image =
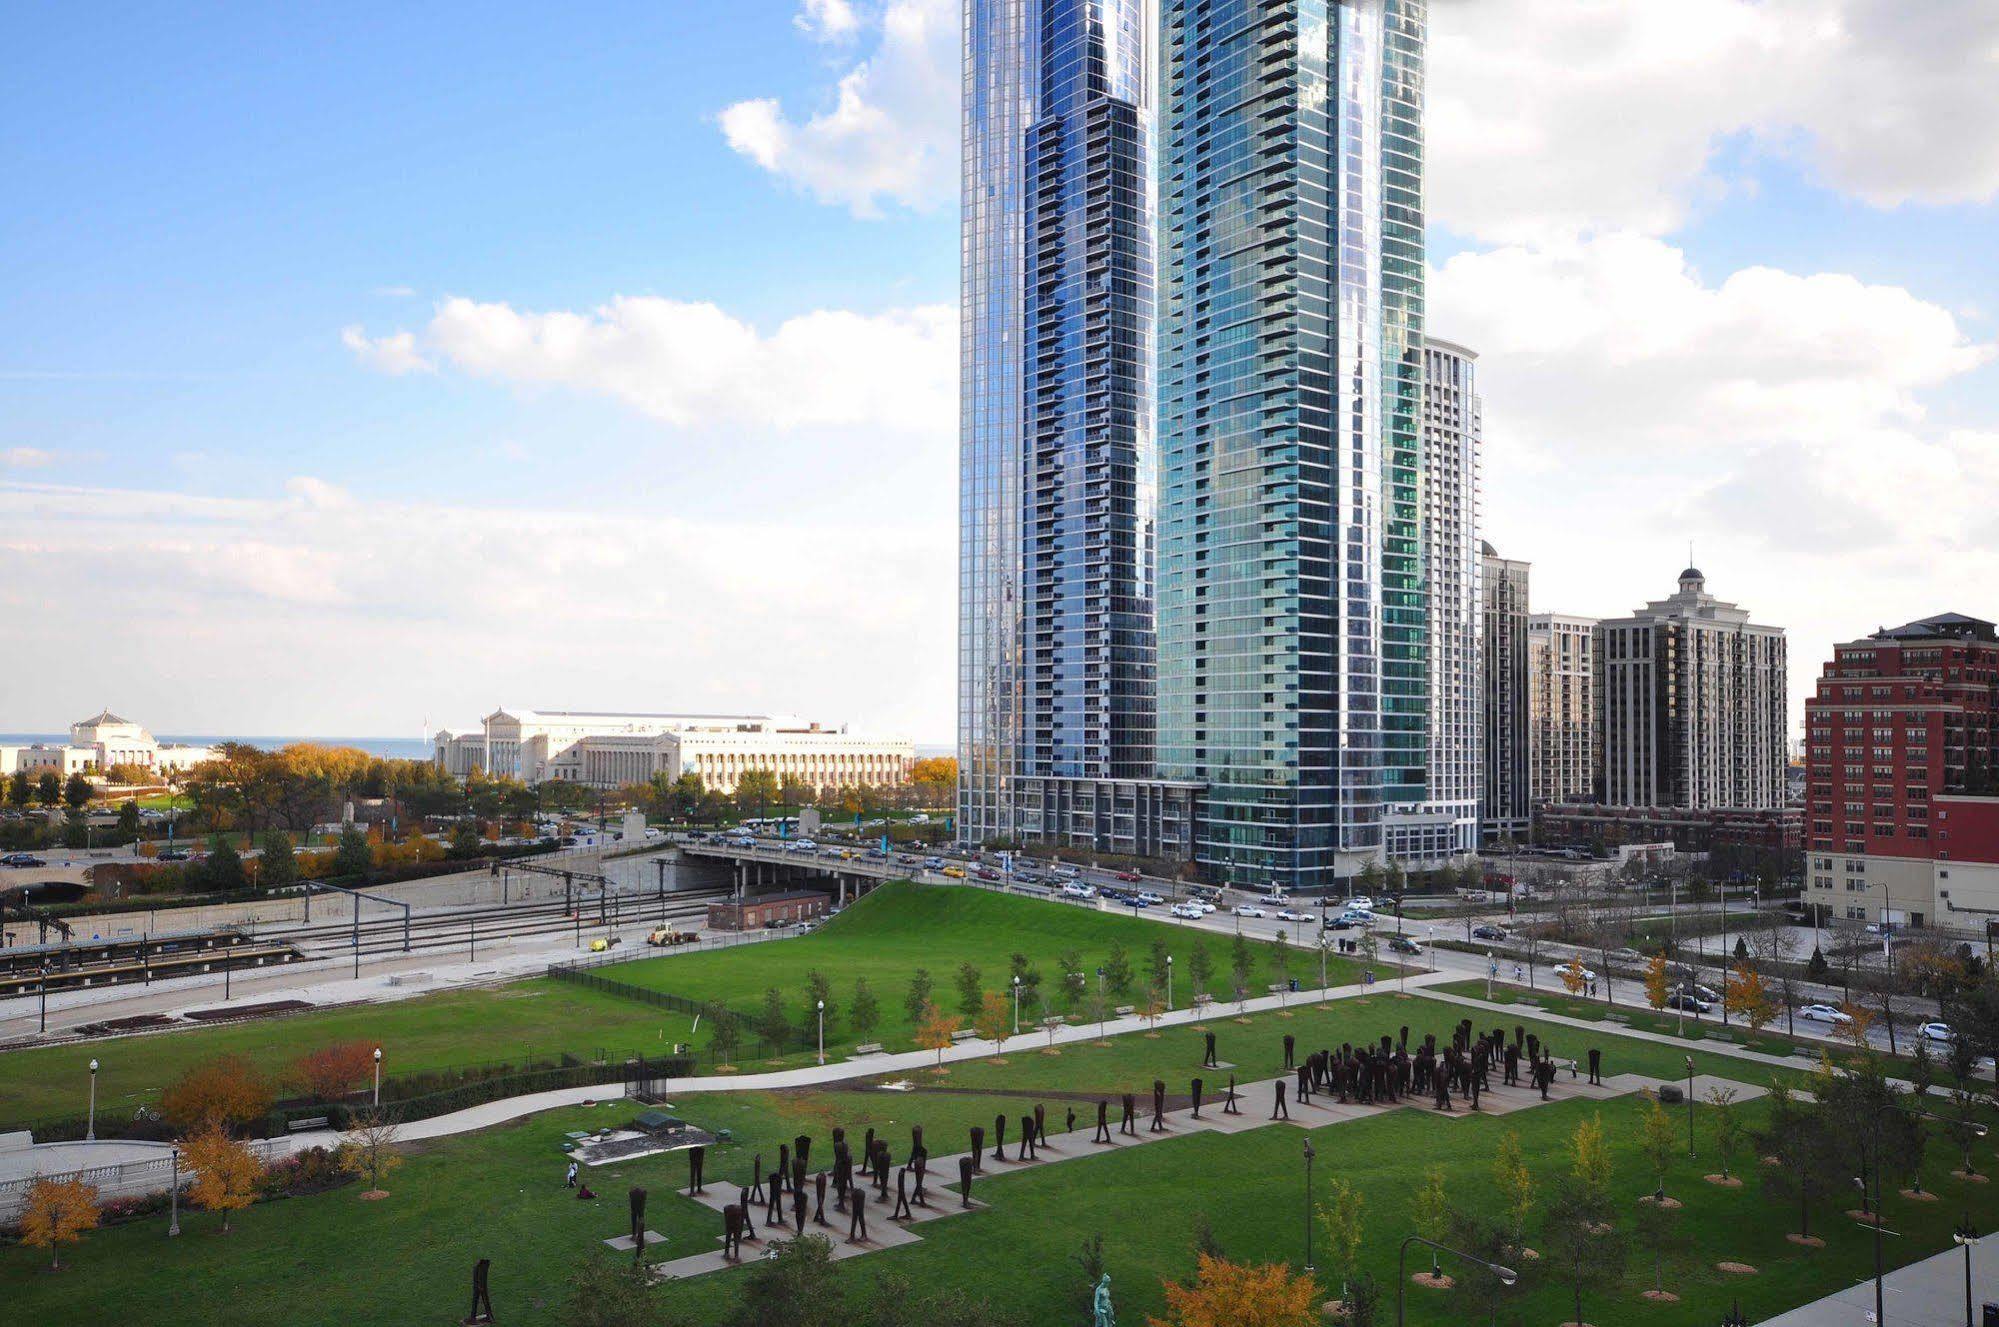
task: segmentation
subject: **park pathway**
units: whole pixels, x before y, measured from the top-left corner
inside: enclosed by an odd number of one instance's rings
[[[1980,1322],[1986,1301],[1999,1301],[1999,1240],[1983,1240],[1972,1247],[1972,1312],[1967,1312],[1964,1250],[1955,1247],[1888,1272],[1884,1278],[1883,1306],[1890,1327],[1952,1327]],[[1847,1288],[1764,1321],[1763,1327],[1863,1327],[1874,1322],[1874,1284],[1870,1274]]]

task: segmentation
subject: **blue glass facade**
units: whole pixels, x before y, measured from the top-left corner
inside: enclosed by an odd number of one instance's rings
[[[1146,10],[1143,0],[968,0],[966,12],[961,479],[960,836],[975,841],[1038,835],[1039,801],[1023,792],[1025,779],[1146,779],[1153,771],[1155,730],[1154,594],[1156,469],[1151,381],[1153,274]]]
[[[1162,476],[1159,617],[1161,775],[1208,783],[1197,854],[1216,876],[1244,884],[1323,885],[1382,853],[1384,804],[1423,796],[1427,759],[1427,666],[1421,525],[1422,285],[1420,151],[1422,8],[1419,0],[1162,0],[1160,431]]]

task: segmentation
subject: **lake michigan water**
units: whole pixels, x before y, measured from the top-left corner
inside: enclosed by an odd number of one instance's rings
[[[155,734],[155,739],[163,744],[213,745],[229,740],[267,749],[273,749],[297,742],[312,742],[330,746],[354,747],[381,758],[430,760],[433,752],[432,743],[420,738],[303,736],[259,736],[196,734]],[[25,745],[40,743],[68,743],[67,733],[49,734],[0,733],[0,746]]]

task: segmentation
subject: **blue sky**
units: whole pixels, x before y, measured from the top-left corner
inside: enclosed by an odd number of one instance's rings
[[[107,702],[166,731],[406,732],[496,705],[794,710],[936,742],[950,739],[954,685],[957,0],[804,0],[800,3],[277,7],[43,6],[11,14],[0,137],[0,613],[89,648],[0,699],[0,728],[45,730]],[[1536,607],[1612,614],[1666,592],[1691,539],[1716,590],[1791,628],[1799,694],[1832,640],[1945,607],[1993,615],[1999,442],[1999,9],[1978,0],[1926,0],[1919,22],[1886,0],[1434,0],[1429,131],[1433,330],[1482,351],[1489,538],[1536,563]]]

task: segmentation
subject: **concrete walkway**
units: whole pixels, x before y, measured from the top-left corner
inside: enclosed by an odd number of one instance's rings
[[[1883,1301],[1887,1323],[1895,1327],[1952,1327],[1981,1322],[1984,1302],[1999,1302],[1999,1239],[1987,1239],[1974,1246],[1972,1253],[1973,1317],[1966,1318],[1963,1249],[1953,1248],[1885,1274]],[[1851,1273],[1865,1278],[1834,1294],[1763,1321],[1765,1327],[1863,1327],[1874,1322],[1875,1291],[1870,1268],[1853,1267]]]

